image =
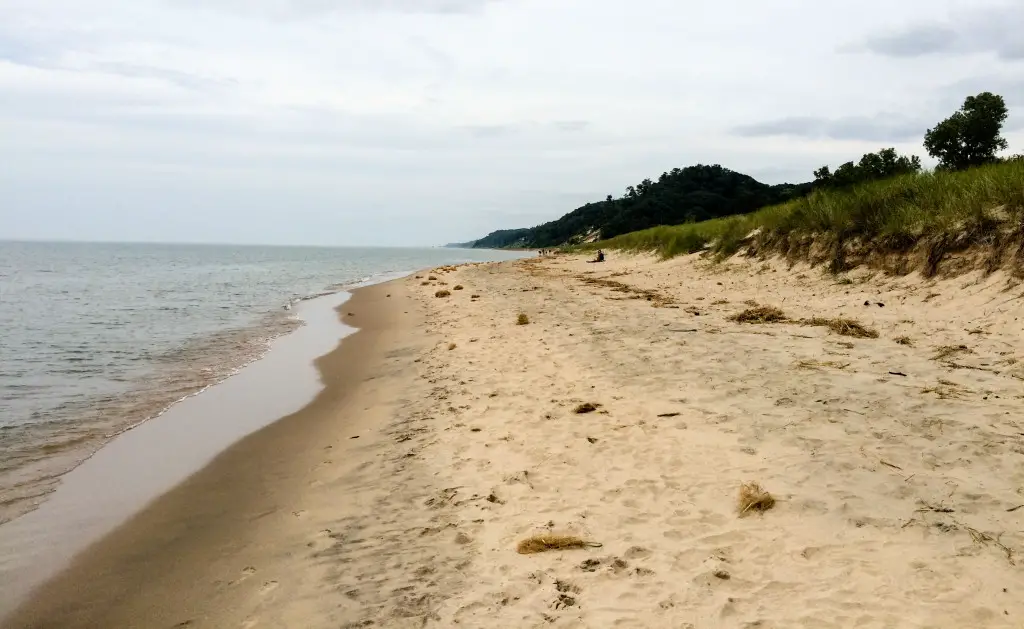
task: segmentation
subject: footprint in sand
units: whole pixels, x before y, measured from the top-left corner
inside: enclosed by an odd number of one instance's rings
[[[279,587],[279,581],[269,581],[264,583],[259,592],[262,596],[268,595]]]
[[[237,579],[229,583],[229,585],[237,585],[243,582],[249,578],[256,573],[256,568],[252,566],[246,566],[241,572],[241,576]]]

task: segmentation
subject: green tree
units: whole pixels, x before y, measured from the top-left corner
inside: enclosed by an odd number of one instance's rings
[[[1003,98],[990,92],[984,92],[975,96],[967,97],[961,109],[926,132],[924,139],[924,145],[929,154],[939,160],[940,168],[948,170],[961,170],[997,161],[996,153],[1008,147],[1007,141],[1000,134],[1002,125],[1009,114]]]
[[[917,156],[905,156],[897,154],[895,148],[889,147],[876,152],[864,154],[858,162],[849,161],[839,166],[833,173],[827,165],[814,171],[814,187],[840,188],[905,174],[919,173],[921,169],[921,159]]]

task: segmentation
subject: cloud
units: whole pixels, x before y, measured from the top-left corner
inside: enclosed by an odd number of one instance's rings
[[[0,0],[0,137],[9,156],[0,175],[0,238],[54,237],[69,224],[78,238],[282,242],[334,244],[392,241],[413,244],[465,240],[499,228],[543,222],[666,170],[696,163],[718,163],[770,183],[807,180],[821,163],[838,164],[885,145],[920,154],[923,131],[958,108],[966,94],[989,90],[1004,94],[1011,108],[1006,135],[1013,151],[1024,149],[1024,136],[1013,131],[1024,97],[1013,44],[981,8],[960,15],[963,0],[860,0],[857,4],[827,3],[809,13],[803,1],[726,0],[693,12],[683,3],[659,0],[132,0]],[[1003,57],[958,55],[967,46],[979,46],[979,32],[998,45]],[[867,41],[886,54],[837,54],[835,41]],[[239,220],[253,209],[261,217],[259,225]],[[891,24],[907,24],[909,32],[884,33]],[[185,226],[202,223],[199,235]]]
[[[1020,30],[1024,22],[1024,4],[1016,3],[955,12],[947,22],[932,22],[910,25],[901,29],[878,33],[868,37],[858,45],[842,47],[844,51],[866,51],[887,57],[904,58],[920,57],[936,54],[958,54],[993,53],[999,58],[1012,61],[1024,59],[1024,40],[1020,36]]]
[[[958,42],[958,33],[952,28],[940,25],[921,25],[908,28],[900,32],[876,35],[868,38],[862,46],[869,51],[886,56],[897,57],[914,57],[928,54],[948,52],[954,49]]]
[[[490,4],[502,0],[165,0],[174,7],[211,8],[249,15],[259,14],[280,17],[306,18],[345,12],[378,12],[449,15],[474,13],[480,11]]]
[[[740,136],[749,137],[785,136],[814,139],[853,140],[895,142],[907,141],[922,136],[927,126],[917,121],[893,114],[879,114],[871,117],[854,116],[831,118],[809,116],[801,117],[788,117],[735,127],[734,132]]]

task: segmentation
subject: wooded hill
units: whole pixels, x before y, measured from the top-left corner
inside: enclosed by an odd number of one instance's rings
[[[700,164],[663,173],[656,182],[647,178],[635,186],[629,186],[621,198],[615,199],[610,195],[603,201],[589,203],[556,220],[531,228],[498,230],[476,241],[473,246],[477,248],[541,248],[577,243],[590,238],[607,239],[626,233],[661,225],[671,225],[751,212],[765,206],[783,202],[806,194],[812,189],[813,183],[769,185],[759,182],[751,177],[720,166]]]

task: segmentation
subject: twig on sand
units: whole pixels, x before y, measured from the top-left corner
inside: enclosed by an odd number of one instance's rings
[[[888,462],[884,460],[880,460],[880,463],[889,467],[893,468],[897,470],[903,471],[903,468],[900,467],[894,464]]]
[[[1016,511],[1022,508],[1024,508],[1024,504],[1023,504],[1011,508],[1006,510],[1007,512],[1011,513]]]

